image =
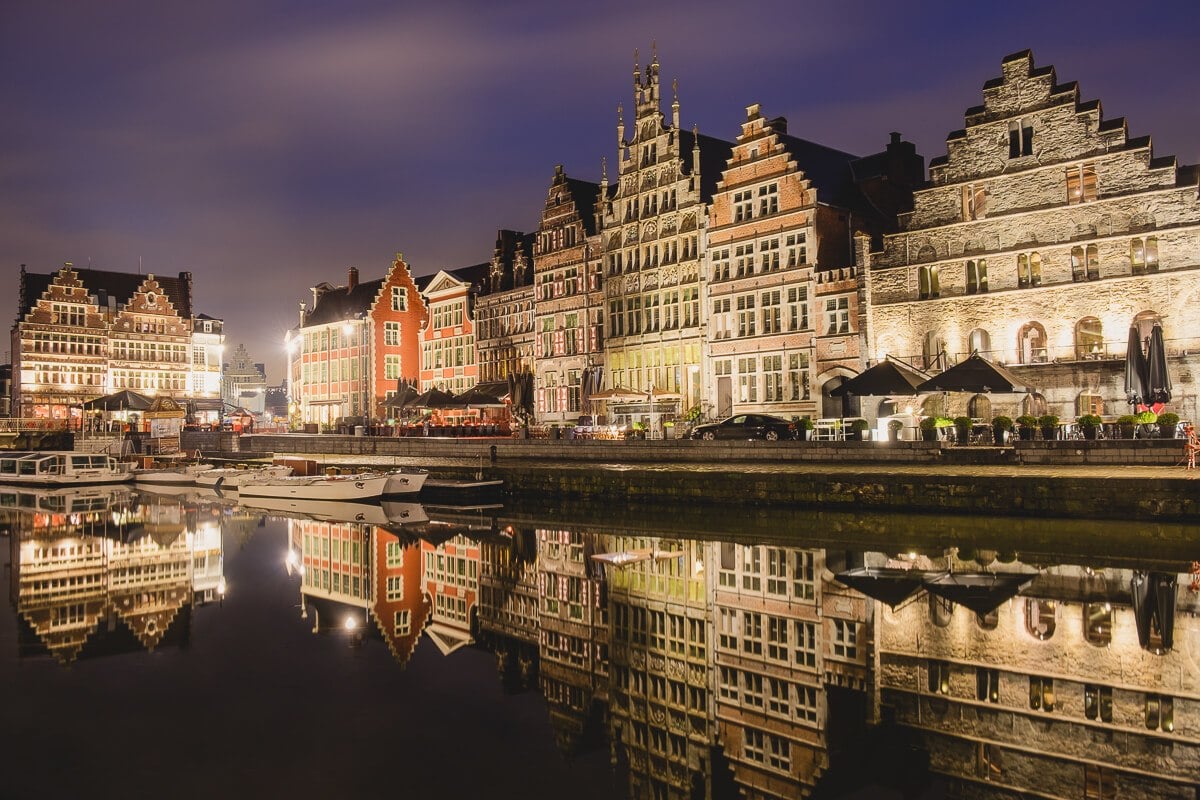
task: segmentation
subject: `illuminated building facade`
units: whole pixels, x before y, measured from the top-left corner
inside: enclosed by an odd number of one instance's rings
[[[253,362],[244,345],[239,343],[232,356],[225,363],[222,378],[222,399],[230,405],[245,408],[253,413],[262,414],[265,407],[266,379],[262,365]]]
[[[14,416],[54,421],[60,424],[78,424],[81,403],[125,389],[149,396],[168,395],[177,398],[216,398],[216,391],[208,392],[209,380],[196,380],[195,348],[205,348],[207,366],[210,348],[217,348],[219,373],[220,326],[198,341],[191,303],[191,273],[181,273],[176,277],[141,275],[94,270],[76,270],[69,264],[51,275],[21,271],[17,320],[12,330]],[[194,388],[202,383],[206,388],[198,394]]]
[[[594,372],[603,370],[604,351],[602,273],[597,224],[603,210],[600,185],[570,178],[559,164],[551,182],[534,245],[534,274],[536,306],[534,353],[537,361],[535,386],[537,419],[545,423],[575,422],[581,414],[589,413],[583,402],[590,388],[595,388]]]
[[[656,54],[644,72],[635,63],[634,78],[635,109],[628,140],[623,115],[618,120],[618,183],[612,199],[606,202],[601,234],[606,314],[605,368],[608,388],[622,388],[645,394],[645,400],[634,403],[609,402],[610,413],[627,421],[651,422],[667,419],[701,403],[701,387],[691,367],[701,367],[704,341],[701,297],[704,287],[701,268],[708,203],[733,147],[727,142],[681,129],[678,96],[673,97],[669,125],[660,109],[659,65]]]
[[[476,348],[478,355],[478,381],[494,394],[501,395],[507,392],[507,376],[531,371],[533,363],[535,300],[531,266],[532,236],[517,231],[499,230],[492,259],[488,266],[486,290],[477,296],[474,308]]]
[[[423,590],[431,609],[430,621],[424,631],[443,654],[447,655],[474,642],[479,588],[480,544],[460,533],[438,544],[422,540],[421,545]]]
[[[479,378],[474,311],[477,297],[486,288],[490,264],[480,264],[475,266],[440,271],[429,280],[422,290],[429,316],[421,334],[421,348],[420,391],[436,388],[457,395],[475,386]]]
[[[915,193],[913,210],[900,215],[898,233],[884,237],[881,249],[861,248],[868,299],[866,337],[868,357],[879,360],[888,354],[930,369],[944,368],[975,352],[1002,364],[1039,391],[1024,397],[951,396],[948,414],[987,418],[994,414],[1051,413],[1069,420],[1082,413],[1126,414],[1123,360],[1132,326],[1145,338],[1156,321],[1163,324],[1170,370],[1178,375],[1195,372],[1198,341],[1194,333],[1200,288],[1200,170],[1153,154],[1150,137],[1130,137],[1125,118],[1105,119],[1098,100],[1083,101],[1077,82],[1059,83],[1053,67],[1037,67],[1029,50],[1003,58],[1000,75],[983,84],[983,104],[967,109],[964,128],[948,135],[947,154],[930,161],[929,186]],[[1177,379],[1172,404],[1185,419],[1198,414],[1193,386]]]

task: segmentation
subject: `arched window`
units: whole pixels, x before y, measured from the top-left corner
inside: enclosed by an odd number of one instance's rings
[[[1040,286],[1042,279],[1042,260],[1039,252],[1030,253],[1029,262],[1030,286]]]
[[[1044,327],[1035,321],[1024,324],[1018,333],[1018,343],[1019,363],[1024,364],[1044,363],[1048,362],[1047,345],[1047,336]]]
[[[978,293],[978,279],[974,260],[968,260],[965,265],[966,291],[967,294],[974,294]]]
[[[923,340],[923,368],[927,370],[944,367],[944,356],[945,346],[944,342],[938,334],[934,331],[928,331]]]
[[[954,606],[953,602],[940,597],[931,593],[928,594],[930,620],[937,627],[947,627],[952,620],[953,616]]]
[[[1038,417],[1046,414],[1048,406],[1044,396],[1042,394],[1034,392],[1026,396],[1022,403],[1022,413],[1033,416]]]
[[[918,273],[919,285],[919,299],[936,298],[940,296],[939,269],[937,266],[921,266]]]
[[[984,395],[976,395],[971,397],[967,404],[968,414],[971,418],[990,421],[992,416],[990,399]]]
[[[1103,351],[1103,339],[1102,324],[1098,317],[1090,316],[1079,320],[1075,327],[1075,343],[1076,359],[1081,360],[1099,358]]]
[[[1132,324],[1137,327],[1140,341],[1144,342],[1148,339],[1155,324],[1161,324],[1161,317],[1157,312],[1148,310],[1137,313],[1134,318]]]
[[[1017,255],[1018,287],[1022,288],[1030,286],[1028,255],[1023,253]]]
[[[1145,243],[1143,239],[1137,238],[1131,240],[1130,245],[1130,260],[1131,274],[1137,275],[1145,273]]]
[[[976,613],[976,620],[979,627],[983,630],[988,631],[995,630],[998,626],[998,612],[994,609],[985,615]],[[983,696],[979,699],[985,699]]]
[[[1110,604],[1106,603],[1085,603],[1083,607],[1084,620],[1084,632],[1086,641],[1090,644],[1100,647],[1107,646],[1112,640],[1112,608]]]
[[[1076,403],[1076,410],[1077,416],[1090,415],[1102,416],[1104,412],[1104,405],[1103,398],[1099,395],[1084,392],[1077,396]]]
[[[966,290],[967,294],[986,293],[988,290],[987,268],[986,259],[979,259],[966,261]]]
[[[988,358],[991,351],[990,339],[990,335],[987,330],[980,328],[976,328],[970,332],[968,339],[968,353],[977,353]]]
[[[1056,601],[1033,598],[1027,598],[1025,620],[1027,632],[1036,639],[1043,641],[1050,639],[1054,634],[1056,627]]]
[[[1082,246],[1074,246],[1071,251],[1071,255],[1072,281],[1079,282],[1086,280],[1085,254]]]

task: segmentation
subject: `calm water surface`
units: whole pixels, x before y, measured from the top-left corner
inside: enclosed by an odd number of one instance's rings
[[[1122,526],[1113,524],[681,509],[542,508],[446,509],[407,504],[254,510],[212,494],[149,495],[118,489],[72,493],[0,491],[3,578],[11,609],[0,616],[2,797],[378,797],[648,798],[931,797],[1195,798],[1200,795],[1200,629],[1192,560],[1200,557],[1200,537],[1188,526]]]

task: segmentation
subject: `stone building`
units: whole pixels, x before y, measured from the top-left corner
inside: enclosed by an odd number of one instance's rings
[[[1137,571],[1132,565],[1113,563],[1098,568],[1068,565],[1036,568],[1019,562],[991,563],[995,553],[967,561],[952,553],[928,566],[960,574],[981,569],[1024,573],[1031,582],[1010,600],[997,599],[995,609],[984,615],[932,595],[918,596],[893,610],[880,605],[876,636],[880,698],[888,717],[916,732],[929,752],[931,770],[946,777],[951,797],[988,799],[1024,797],[1149,800],[1195,798],[1200,770],[1200,689],[1193,663],[1197,653],[1196,597],[1170,575],[1156,607],[1171,610],[1174,647],[1165,645],[1160,622],[1146,619],[1146,646],[1140,643],[1138,614],[1131,591]]]
[[[257,414],[262,414],[265,408],[266,378],[262,365],[253,362],[244,345],[239,343],[232,356],[225,363],[222,378],[222,398],[228,405],[241,407]]]
[[[17,319],[12,330],[13,376],[13,415],[78,425],[81,404],[103,395],[127,389],[150,396],[162,394],[184,399],[197,381],[193,365],[194,329],[191,273],[181,273],[176,277],[131,274],[87,269],[77,270],[69,263],[56,272],[44,275],[21,270]]]
[[[532,371],[534,360],[534,309],[535,303],[532,262],[533,235],[500,229],[488,271],[486,290],[476,298],[474,311],[478,360],[478,381],[494,394],[501,395],[506,392],[508,376]]]
[[[1130,137],[1125,118],[1105,119],[1098,100],[1083,101],[1076,81],[1060,83],[1052,67],[1037,67],[1029,50],[1003,58],[1000,75],[983,84],[983,104],[967,109],[964,128],[948,135],[946,155],[931,160],[928,186],[915,193],[913,209],[900,215],[898,232],[885,236],[879,249],[860,247],[868,303],[865,332],[867,357],[875,361],[888,355],[937,371],[975,352],[1004,365],[1038,391],[1024,396],[951,396],[949,413],[985,418],[997,413],[1052,413],[1069,420],[1082,413],[1113,415],[1127,412],[1123,365],[1131,326],[1143,340],[1157,321],[1163,326],[1175,391],[1171,406],[1188,419],[1197,415],[1195,391],[1197,300],[1200,295],[1200,170],[1153,154],[1149,136]]]
[[[479,638],[496,654],[499,674],[506,687],[516,690],[536,687],[538,676],[539,622],[538,566],[534,531],[518,530],[507,525],[501,535],[485,537],[480,544],[480,561],[478,615]]]
[[[732,149],[730,143],[681,129],[678,95],[673,97],[669,122],[660,109],[659,63],[656,54],[644,71],[635,63],[634,78],[635,101],[631,135],[626,139],[626,124],[618,108],[618,183],[611,199],[606,199],[600,235],[606,308],[605,385],[612,390],[627,389],[629,397],[609,401],[610,421],[660,423],[701,404],[700,372],[704,347],[701,296],[704,285],[701,269],[708,204]]]
[[[602,188],[596,184],[568,177],[558,164],[548,192],[534,246],[536,394],[536,418],[543,423],[574,422],[582,414],[587,414],[586,397],[595,388],[595,376],[602,374],[604,357],[602,267],[597,229]]]

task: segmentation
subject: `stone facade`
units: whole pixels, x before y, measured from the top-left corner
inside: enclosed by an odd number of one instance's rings
[[[555,170],[534,245],[535,316],[536,412],[538,420],[547,424],[575,422],[580,415],[588,413],[586,398],[596,387],[596,376],[603,373],[604,355],[602,273],[596,211],[607,192],[607,179],[602,186],[568,177],[560,164]]]
[[[232,357],[226,361],[222,379],[222,399],[230,405],[242,407],[256,414],[262,414],[265,408],[266,379],[261,365],[253,362],[243,343],[239,344],[235,350]]]
[[[618,182],[614,196],[606,205],[601,231],[607,327],[605,349],[606,386],[646,396],[634,403],[614,398],[608,405],[609,415],[627,421],[658,422],[701,404],[702,391],[698,373],[703,361],[704,332],[701,299],[704,283],[701,271],[708,203],[731,149],[730,143],[680,129],[678,94],[673,98],[669,125],[660,109],[659,65],[656,55],[643,72],[635,63],[634,78],[635,107],[630,138],[618,108]]]
[[[480,294],[475,303],[476,342],[478,353],[479,383],[498,385],[507,381],[508,376],[532,371],[534,363],[534,319],[535,297],[531,262],[533,236],[516,231],[500,230],[488,273],[488,291]]]
[[[951,395],[947,414],[1050,412],[1068,420],[1087,412],[1115,415],[1129,410],[1123,386],[1123,360],[1132,325],[1143,339],[1156,321],[1163,325],[1175,388],[1171,406],[1188,419],[1197,415],[1194,379],[1200,342],[1192,333],[1200,319],[1200,209],[1197,168],[1180,166],[1173,157],[1154,157],[1149,137],[1130,138],[1124,118],[1104,119],[1099,101],[1082,102],[1076,82],[1060,84],[1052,67],[1035,67],[1031,53],[1026,50],[1003,59],[1001,76],[985,82],[983,104],[967,110],[964,129],[948,135],[946,155],[930,162],[929,185],[915,194],[912,211],[900,215],[898,232],[884,237],[881,248],[861,254],[868,296],[866,356],[878,360],[888,354],[936,371],[975,351],[1005,365],[1038,391],[1035,396],[980,399]]]

